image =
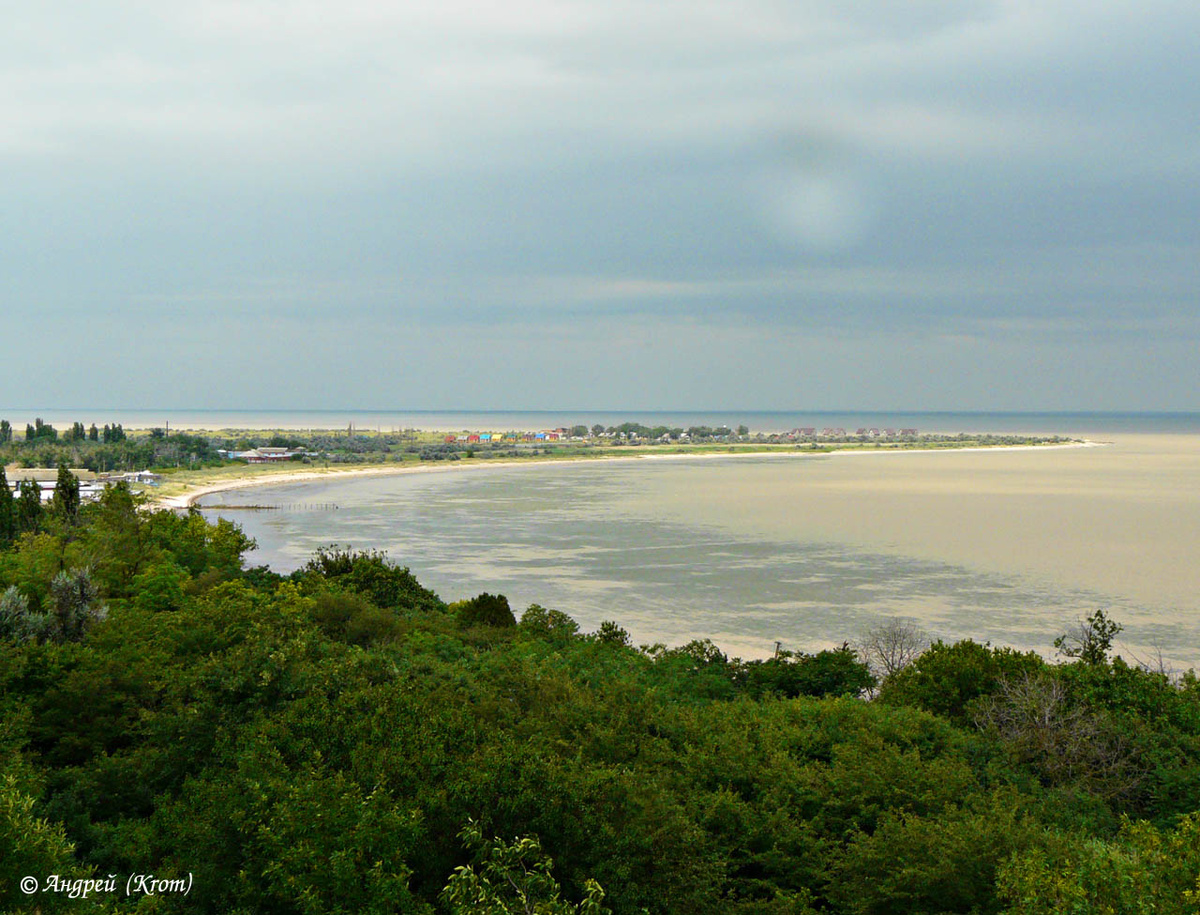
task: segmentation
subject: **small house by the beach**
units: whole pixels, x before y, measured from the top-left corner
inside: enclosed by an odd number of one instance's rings
[[[257,463],[283,461],[290,460],[294,453],[289,449],[281,447],[260,447],[246,454],[246,460],[251,463]]]
[[[162,482],[162,476],[146,470],[136,472],[123,474],[121,479],[127,482],[144,485],[157,486]]]
[[[15,491],[23,481],[29,481],[38,485],[42,502],[48,502],[54,494],[59,472],[57,468],[25,468],[13,463],[5,467],[5,475],[10,487]],[[98,477],[94,472],[81,468],[69,468],[69,472],[82,483],[94,483]],[[89,491],[95,488],[89,486]]]

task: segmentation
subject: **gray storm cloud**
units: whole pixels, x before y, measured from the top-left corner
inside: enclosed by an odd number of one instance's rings
[[[655,406],[709,406],[717,391],[733,405],[790,406],[831,395],[786,362],[803,350],[809,372],[837,371],[855,350],[878,370],[843,375],[835,408],[897,402],[912,408],[963,407],[955,392],[977,392],[981,408],[1102,407],[1197,408],[1195,346],[1200,333],[1200,157],[1193,133],[1200,96],[1200,6],[1157,0],[998,0],[837,3],[527,0],[488,9],[471,3],[246,0],[198,4],[37,4],[12,12],[0,37],[0,305],[11,333],[58,340],[69,357],[47,395],[67,405],[108,395],[125,406],[148,406],[155,370],[145,354],[190,367],[189,405],[220,407],[245,396],[234,379],[247,364],[321,366],[324,384],[265,386],[264,404],[295,396],[336,406],[365,392],[424,391],[439,377],[439,406],[467,406],[474,390],[444,366],[486,365],[499,352],[535,362],[553,349],[553,385],[507,370],[495,395],[528,406],[612,405],[632,392],[654,392]],[[37,348],[14,347],[0,365],[0,385],[10,391],[45,373]],[[927,367],[918,385],[889,354],[900,350]],[[1024,347],[1036,377],[1012,381],[1009,363]],[[1081,388],[1074,380],[1100,363],[1113,368],[1103,382]],[[599,357],[624,375],[607,381],[586,363]]]

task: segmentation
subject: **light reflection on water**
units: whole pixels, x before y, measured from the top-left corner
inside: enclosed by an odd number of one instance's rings
[[[655,493],[675,487],[698,468],[683,461],[488,469],[468,473],[422,474],[257,489],[255,503],[337,503],[338,511],[229,512],[260,545],[249,561],[285,572],[301,566],[317,547],[333,543],[385,551],[448,601],[486,591],[506,593],[517,612],[534,602],[564,610],[590,631],[607,619],[617,620],[637,642],[679,644],[693,638],[711,638],[731,653],[745,657],[769,654],[776,640],[791,648],[809,650],[838,645],[888,616],[912,616],[933,634],[948,639],[967,638],[1050,652],[1052,640],[1075,620],[1100,605],[1137,624],[1127,627],[1134,645],[1162,644],[1176,664],[1195,664],[1196,628],[1154,618],[1128,599],[858,545],[808,538],[799,519],[793,536],[756,535],[743,518],[723,525],[656,508]],[[779,462],[744,459],[709,463],[698,480],[710,481],[752,466],[761,470]],[[230,504],[245,503],[245,494],[231,493]],[[220,505],[220,495],[205,499],[206,505]]]

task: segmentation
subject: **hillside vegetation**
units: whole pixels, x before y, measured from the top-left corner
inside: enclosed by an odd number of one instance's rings
[[[290,913],[818,913],[1197,913],[1200,909],[1200,683],[1138,668],[1110,655],[1115,625],[1099,612],[1059,643],[1061,662],[973,642],[935,643],[910,661],[873,672],[852,648],[742,663],[702,640],[680,647],[633,647],[616,621],[584,634],[567,615],[538,605],[514,611],[502,596],[486,594],[450,606],[381,554],[327,548],[289,578],[243,566],[248,540],[230,523],[143,509],[120,485],[82,507],[61,499],[21,527],[0,528],[0,911]],[[191,890],[125,894],[129,875],[188,881]],[[51,874],[64,881],[116,879],[81,898],[45,887]],[[27,896],[18,883],[32,874],[41,889]]]

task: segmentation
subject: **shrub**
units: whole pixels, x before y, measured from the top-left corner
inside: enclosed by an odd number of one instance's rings
[[[485,592],[472,599],[460,602],[455,605],[456,614],[460,625],[464,627],[477,626],[512,627],[517,624],[505,595],[493,595]]]

